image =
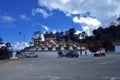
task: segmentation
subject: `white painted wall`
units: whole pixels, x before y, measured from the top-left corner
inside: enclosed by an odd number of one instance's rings
[[[54,51],[53,52],[49,52],[45,51],[46,52],[36,52],[39,57],[42,57],[40,56],[45,57],[58,57],[58,52]],[[92,54],[88,49],[87,51],[87,55],[92,55]],[[83,50],[82,55],[85,55],[85,51],[84,52]],[[26,52],[23,54],[27,53],[31,53],[29,52]],[[80,51],[77,52],[80,54]],[[67,52],[62,52],[65,53]]]
[[[57,57],[58,56],[58,52],[38,52],[38,54],[37,52],[38,56],[46,56]],[[88,49],[87,51],[87,55],[92,55],[92,54]],[[85,51],[84,52],[83,50],[82,55],[85,55]],[[80,51],[77,52],[80,54]],[[65,53],[64,51],[63,53]]]
[[[120,46],[115,46],[115,52],[120,52]]]
[[[57,52],[37,52],[38,56],[46,56],[53,57],[57,57],[58,56]]]

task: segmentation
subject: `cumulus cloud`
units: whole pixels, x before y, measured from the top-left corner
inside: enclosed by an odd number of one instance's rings
[[[79,34],[83,32],[79,31],[78,29],[75,33],[75,34]]]
[[[43,15],[44,18],[48,18],[47,17],[52,15],[52,13],[48,13],[46,10],[39,8],[34,9],[32,11],[32,15],[34,15],[38,13]]]
[[[120,10],[119,4],[120,6],[119,0],[99,0],[101,1],[93,0],[88,0],[90,1],[82,0],[75,0],[77,1],[71,0],[64,0],[66,1],[62,0],[40,0],[38,1],[40,6],[44,6],[48,8],[49,9],[57,9],[64,12],[66,14],[80,14],[86,12],[91,11],[92,15],[100,18],[101,17],[106,17],[101,15],[109,15],[107,16],[115,15],[119,14],[119,8]],[[95,4],[98,3],[100,4]],[[107,14],[102,14],[105,13]]]
[[[42,6],[48,8],[46,9],[55,10],[59,10],[65,13],[66,15],[67,16],[72,17],[73,21],[76,23],[83,24],[83,23],[87,25],[81,25],[83,26],[83,30],[85,30],[90,29],[91,32],[91,29],[95,28],[96,28],[101,24],[106,27],[107,26],[113,21],[115,20],[120,13],[119,10],[120,12],[120,5],[119,7],[120,3],[119,0],[74,0],[76,1],[72,0],[38,0],[39,7],[40,6]],[[79,16],[81,17],[77,16],[72,16],[75,15],[80,15],[86,12],[90,12],[91,13],[89,17],[88,16],[86,20],[85,18],[87,17]],[[94,17],[96,18],[93,18]],[[87,27],[84,27],[85,26]]]
[[[20,14],[20,18],[23,20],[32,20],[24,14],[22,14],[21,16]]]
[[[83,28],[83,32],[84,30],[89,36],[92,35],[92,31],[95,29],[99,28],[99,26],[90,26],[86,25],[81,28]]]
[[[0,25],[4,27],[14,27],[15,25],[14,26],[15,18],[11,17],[13,16],[3,15],[5,16],[0,16]]]
[[[24,49],[25,47],[29,47],[30,46],[29,43],[25,42],[17,42],[11,45],[14,47],[12,47],[15,51],[19,50],[17,51]]]
[[[92,26],[100,26],[101,24],[102,23],[95,18],[87,17],[83,17],[77,18],[79,17],[74,17],[73,20],[75,23],[79,23]]]
[[[99,28],[97,27],[101,26],[101,22],[96,19],[96,18],[87,17],[83,17],[77,18],[79,17],[74,17],[73,20],[74,22],[79,24],[82,25],[82,28],[84,32],[85,30],[88,35],[91,35],[93,30]]]

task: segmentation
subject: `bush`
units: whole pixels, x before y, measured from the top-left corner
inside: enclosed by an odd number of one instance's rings
[[[99,46],[98,48],[97,44],[91,43],[93,44],[89,44],[88,47],[89,51],[94,52],[98,51],[99,50]]]
[[[108,40],[104,40],[102,43],[102,46],[105,48],[106,52],[109,51],[115,51],[115,47],[112,43],[112,42]]]
[[[2,47],[1,49],[0,47],[0,60],[9,59],[11,54],[11,52],[7,50],[7,48],[6,47]]]

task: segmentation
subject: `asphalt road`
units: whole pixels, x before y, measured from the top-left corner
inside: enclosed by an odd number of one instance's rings
[[[120,80],[120,55],[108,55],[105,57],[101,57],[85,56],[81,56],[78,58],[60,58],[56,57],[42,56],[43,57],[39,56],[38,58],[23,58],[16,60],[7,62],[3,64],[0,64],[0,80]]]

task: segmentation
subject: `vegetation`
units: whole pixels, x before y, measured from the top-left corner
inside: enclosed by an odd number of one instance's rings
[[[120,25],[115,26],[117,25],[112,25],[106,28],[100,27],[97,29],[93,30],[93,36],[91,36],[87,37],[86,42],[90,43],[89,44],[89,48],[92,48],[90,47],[91,43],[90,45],[91,42],[94,46],[95,43],[94,50],[96,46],[98,50],[100,47],[106,48],[104,49],[107,51],[114,51],[115,49],[114,44],[113,46],[112,42],[119,42],[120,40],[120,33],[119,35],[120,29]]]
[[[120,25],[116,26],[115,25],[111,25],[111,26],[104,29],[101,27],[100,27],[97,29],[93,31],[93,33],[95,37],[95,39],[100,40],[104,40],[102,39],[107,40],[114,42],[115,41],[120,41],[120,33],[119,35],[120,31]]]
[[[41,40],[41,31],[36,31],[32,34],[34,35],[31,40],[33,41],[31,42],[29,43],[31,44],[35,44],[33,45],[39,44],[39,43]]]
[[[93,35],[89,36],[85,33],[87,32],[78,33],[80,34],[75,34],[76,31],[75,28],[71,28],[67,31],[63,32],[56,32],[55,34],[51,32],[49,33],[50,32],[46,32],[44,35],[46,41],[48,40],[46,39],[52,38],[56,41],[60,42],[63,41],[67,42],[70,41],[77,42],[81,44],[86,44],[87,46],[90,50],[90,51],[95,52],[101,48],[105,48],[106,51],[112,51],[110,50],[114,51],[115,49],[112,43],[113,42],[120,41],[120,33],[119,35],[120,29],[120,25],[110,25],[110,26],[106,28],[100,27],[97,29],[93,30]],[[35,43],[40,42],[41,38],[41,33],[40,31],[36,31],[35,33],[34,31],[34,36],[37,36],[37,38],[35,37],[31,38],[34,40],[34,44],[37,44]]]
[[[9,47],[11,47],[11,43],[9,42],[8,41],[5,45],[7,46],[1,46],[0,49],[0,60],[9,59],[11,56],[11,50],[10,52]],[[3,40],[0,36],[0,44],[3,44]]]
[[[88,35],[84,32],[83,32],[79,34],[75,34],[76,31],[75,28],[71,28],[67,31],[63,32],[57,32],[55,33],[51,32],[47,32],[44,34],[43,34],[46,42],[48,40],[51,38],[58,42],[66,41],[64,42],[72,41],[76,41],[74,42],[78,41],[76,42],[84,41],[82,39],[85,39],[87,36]],[[33,33],[34,35],[32,38],[33,43],[36,44],[41,41],[41,35],[40,31],[37,31]],[[32,43],[31,41],[30,43]],[[80,38],[81,37],[81,40]]]
[[[3,44],[3,40],[0,36],[0,44]]]

